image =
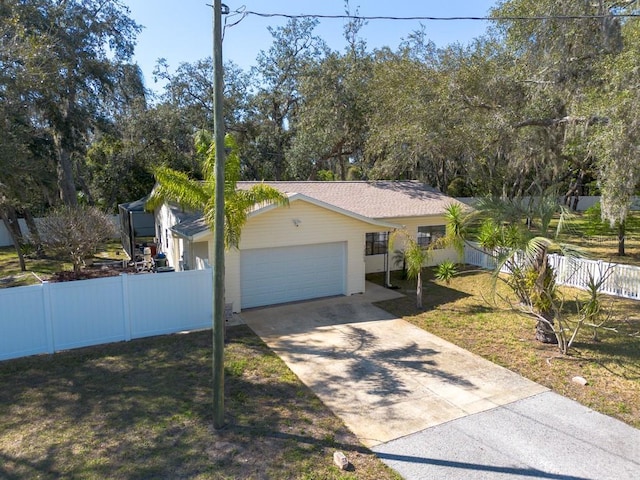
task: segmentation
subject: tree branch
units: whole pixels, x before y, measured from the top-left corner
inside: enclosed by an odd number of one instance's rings
[[[586,117],[580,117],[566,116],[561,118],[531,119],[525,120],[514,125],[514,128],[521,128],[530,126],[545,127],[545,128],[558,126],[559,125],[585,123],[589,125],[605,124],[609,124],[609,118],[596,116]]]

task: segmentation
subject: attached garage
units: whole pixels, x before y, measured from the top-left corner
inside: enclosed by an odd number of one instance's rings
[[[392,231],[401,225],[368,218],[333,206],[301,194],[291,194],[289,198],[289,206],[261,205],[250,213],[243,229],[240,245],[225,252],[225,303],[232,306],[234,313],[249,308],[335,296],[357,294],[365,291],[365,263],[364,252],[366,233],[373,231]],[[192,268],[202,268],[208,264],[213,251],[213,235],[204,221],[187,217],[171,226],[171,233],[185,243],[184,260]],[[162,219],[168,216],[164,207],[157,216]]]
[[[346,294],[347,258],[347,242],[342,242],[327,243],[297,246],[243,250],[240,257],[241,287],[242,294],[241,305],[242,309],[330,296]]]

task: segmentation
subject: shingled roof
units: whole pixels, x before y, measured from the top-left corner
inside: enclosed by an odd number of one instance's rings
[[[339,181],[331,182],[303,181],[301,182],[263,182],[287,194],[298,193],[372,219],[389,219],[405,217],[440,215],[444,214],[447,206],[458,201],[439,192],[417,181]],[[241,189],[246,189],[260,182],[238,182],[237,187]]]
[[[170,230],[183,237],[191,239],[198,235],[209,231],[209,227],[202,213],[190,213],[182,211],[181,209],[175,206],[171,206],[171,208],[178,222],[178,223],[169,228]]]
[[[441,215],[445,213],[446,207],[451,204],[460,202],[437,191],[417,181],[337,181],[333,182],[301,181],[297,182],[262,182],[279,190],[291,198],[298,194],[311,198],[363,217],[392,222],[394,218]],[[192,238],[208,231],[208,226],[201,214],[186,213],[174,207],[174,213],[180,222],[172,227],[171,231],[188,238]],[[237,183],[238,189],[247,189],[261,182],[242,181]]]

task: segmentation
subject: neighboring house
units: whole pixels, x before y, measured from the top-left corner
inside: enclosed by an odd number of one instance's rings
[[[445,209],[450,204],[459,202],[415,181],[356,182],[266,182],[289,196],[289,206],[257,205],[251,213],[243,230],[239,249],[230,249],[225,256],[225,300],[232,304],[235,312],[248,308],[328,296],[361,293],[365,291],[365,274],[400,269],[402,265],[394,265],[392,252],[388,252],[388,237],[394,230],[405,229],[426,247],[445,233]],[[170,265],[177,270],[206,268],[213,257],[213,235],[201,215],[181,211],[178,207],[165,205],[155,212],[158,242]],[[456,253],[451,249],[435,249],[430,264],[436,264],[447,258],[456,260]],[[258,182],[238,182],[237,189],[248,188]],[[400,238],[396,249],[402,246]]]

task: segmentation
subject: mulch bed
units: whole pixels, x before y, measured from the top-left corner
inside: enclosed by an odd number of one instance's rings
[[[115,276],[125,273],[136,273],[135,267],[122,267],[122,263],[116,263],[90,266],[83,269],[77,274],[73,271],[60,271],[53,274],[49,280],[51,282],[64,282],[108,277]]]

